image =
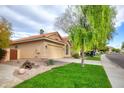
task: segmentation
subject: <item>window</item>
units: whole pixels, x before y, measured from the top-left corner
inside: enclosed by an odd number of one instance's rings
[[[68,45],[66,45],[66,55],[68,55],[68,51],[69,49]]]
[[[47,48],[47,45],[44,47]]]

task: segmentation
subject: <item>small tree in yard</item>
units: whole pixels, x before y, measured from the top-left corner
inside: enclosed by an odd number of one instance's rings
[[[6,51],[2,48],[6,48],[9,47],[10,40],[11,32],[11,25],[10,24],[5,18],[1,17],[0,18],[0,61],[3,57],[4,59],[4,57],[6,53]]]
[[[95,48],[104,47],[111,38],[112,38],[114,30],[114,23],[113,19],[115,18],[116,13],[114,8],[110,6],[105,6],[99,5],[101,6],[90,5],[87,5],[83,6],[74,6],[74,8],[69,7],[68,13],[66,10],[65,14],[64,14],[58,18],[57,19],[56,23],[58,28],[60,28],[69,34],[69,38],[72,45],[73,49],[79,52],[81,52],[81,63],[83,66],[84,58],[84,51],[89,50],[91,50]]]
[[[11,25],[5,18],[1,17],[0,18],[0,48],[5,48],[9,46],[11,33]]]

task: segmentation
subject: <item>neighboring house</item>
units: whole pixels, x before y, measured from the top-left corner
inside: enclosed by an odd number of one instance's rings
[[[18,59],[17,56],[18,53],[20,59],[21,58],[57,58],[70,57],[70,44],[67,38],[68,37],[64,37],[64,38],[60,36],[58,32],[53,32],[49,33],[37,35],[32,36],[16,40],[11,42],[10,48],[11,50],[13,49],[12,53],[10,53],[10,58],[11,60],[16,59]],[[13,52],[15,51],[13,50],[18,50],[19,53],[16,52],[18,51]],[[15,55],[16,57],[14,57]]]

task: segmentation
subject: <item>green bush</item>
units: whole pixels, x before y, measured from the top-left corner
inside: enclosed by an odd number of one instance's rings
[[[0,60],[4,58],[7,52],[7,51],[1,48],[0,49]]]
[[[78,53],[74,53],[73,52],[72,57],[77,58],[79,58],[80,57]]]
[[[47,62],[47,66],[52,65],[54,65],[54,61],[51,59],[50,58]]]
[[[113,47],[112,51],[118,53],[120,52],[120,49],[114,48]]]

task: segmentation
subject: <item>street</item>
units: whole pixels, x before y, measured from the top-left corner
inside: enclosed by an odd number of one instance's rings
[[[109,55],[106,55],[106,57],[110,60],[112,60],[110,61],[118,65],[123,68],[124,68],[124,55],[120,54],[113,54]]]

